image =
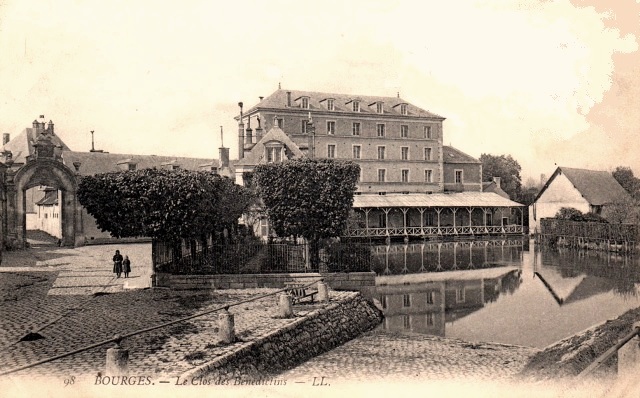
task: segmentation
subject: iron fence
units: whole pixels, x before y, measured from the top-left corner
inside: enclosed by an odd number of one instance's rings
[[[371,271],[373,259],[371,245],[364,243],[344,243],[340,242],[322,245],[319,250],[319,263],[315,268],[310,264],[308,244],[283,242],[279,243],[266,243],[253,241],[225,244],[217,244],[204,246],[199,244],[187,244],[188,250],[183,249],[185,245],[172,247],[164,242],[154,242],[153,255],[156,271],[174,274],[238,274],[283,273],[333,272],[348,272]]]

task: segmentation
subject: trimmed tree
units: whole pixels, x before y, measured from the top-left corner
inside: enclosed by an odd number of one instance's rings
[[[360,172],[360,166],[353,162],[328,159],[312,159],[305,158],[276,163],[259,165],[255,168],[253,179],[265,207],[272,227],[279,237],[303,237],[309,242],[311,266],[316,271],[319,267],[319,243],[321,239],[340,236],[344,233],[353,203],[353,198]]]
[[[142,169],[141,170],[106,173],[83,177],[79,183],[78,198],[80,202],[95,219],[97,227],[117,238],[143,236],[178,244],[183,239],[199,239],[205,244],[207,234],[221,231],[225,228],[231,228],[252,201],[252,197],[248,191],[229,180],[212,173],[203,171]]]

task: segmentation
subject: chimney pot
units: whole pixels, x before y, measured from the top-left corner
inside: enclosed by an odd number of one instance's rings
[[[263,96],[259,96],[259,100],[262,101],[264,97]]]

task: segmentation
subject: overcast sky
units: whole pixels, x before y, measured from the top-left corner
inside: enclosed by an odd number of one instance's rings
[[[58,135],[75,151],[91,149],[91,130],[95,130],[96,148],[116,153],[217,157],[222,125],[225,132],[224,144],[237,156],[235,117],[239,100],[249,107],[278,88],[351,94],[393,96],[398,92],[409,102],[448,118],[444,123],[444,141],[478,158],[481,153],[510,154],[522,165],[523,180],[551,174],[556,165],[610,170],[624,164],[640,175],[640,0],[620,0],[612,7],[607,0],[563,1],[348,1],[248,1],[58,0],[49,1],[5,0],[0,3],[0,132],[15,136],[41,114],[54,121]]]

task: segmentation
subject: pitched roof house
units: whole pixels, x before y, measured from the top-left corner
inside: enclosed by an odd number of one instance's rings
[[[602,215],[602,210],[608,206],[632,200],[627,191],[617,182],[610,172],[563,167],[558,167],[551,176],[538,194],[534,202],[530,207],[529,215],[531,232],[537,232],[539,219],[553,217],[563,207],[575,208],[584,213],[591,212]]]

